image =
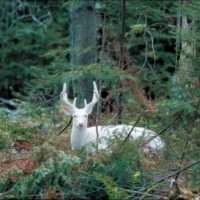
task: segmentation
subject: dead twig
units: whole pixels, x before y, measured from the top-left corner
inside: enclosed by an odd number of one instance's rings
[[[72,117],[71,117],[69,122],[68,123],[58,134],[58,136],[62,134],[60,133],[62,133],[68,128],[72,121]]]
[[[184,111],[182,111],[175,119],[162,130],[153,137],[152,136],[149,140],[148,139],[146,143],[148,143],[158,136],[162,134],[164,132],[173,124],[181,117]]]
[[[123,144],[128,140],[133,130],[139,121],[146,109],[144,109],[142,113],[140,115],[135,123],[132,127],[130,131],[124,140],[124,143]]]

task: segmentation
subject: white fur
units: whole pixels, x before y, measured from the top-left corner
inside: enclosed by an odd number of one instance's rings
[[[68,115],[72,115],[73,119],[73,122],[71,136],[71,143],[72,149],[76,149],[84,146],[89,143],[97,141],[97,132],[96,127],[92,127],[88,128],[87,126],[88,122],[88,116],[91,112],[93,107],[98,100],[99,97],[95,81],[93,82],[94,88],[94,93],[93,97],[92,102],[87,104],[85,100],[85,106],[82,110],[75,107],[76,100],[75,98],[73,105],[68,101],[66,91],[66,86],[64,83],[63,91],[61,94],[61,99],[67,106],[62,107],[64,112]],[[128,125],[111,125],[109,126],[98,126],[98,135],[100,140],[98,143],[98,149],[104,149],[108,148],[107,139],[112,139],[116,136],[122,137],[124,140],[128,134],[133,127]],[[144,141],[147,141],[152,138],[154,138],[148,142],[143,149],[145,151],[153,150],[154,151],[164,148],[164,144],[159,136],[156,136],[156,133],[150,130],[140,127],[134,127],[129,138],[134,139],[140,138]]]

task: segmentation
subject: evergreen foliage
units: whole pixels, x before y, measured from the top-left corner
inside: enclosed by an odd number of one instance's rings
[[[123,44],[120,38],[122,34],[122,1],[98,1],[96,12],[104,18],[98,30],[100,34],[98,62],[87,65],[81,64],[74,67],[70,62],[70,54],[74,53],[78,55],[90,51],[91,46],[82,51],[77,48],[71,48],[69,42],[69,24],[68,9],[70,3],[84,3],[84,0],[64,1],[19,0],[0,1],[1,53],[0,70],[1,74],[0,81],[1,98],[0,119],[0,196],[6,192],[6,198],[42,199],[50,194],[49,198],[57,197],[68,199],[159,199],[170,198],[170,180],[162,180],[164,174],[169,175],[200,159],[199,149],[200,145],[199,134],[200,125],[199,120],[200,93],[199,88],[199,34],[200,2],[194,1],[184,4],[171,1],[126,1],[125,24],[125,32]],[[74,83],[69,88],[71,98],[77,95],[75,88],[81,78],[92,77],[98,80],[103,89],[108,89],[109,95],[100,102],[98,115],[102,124],[116,123],[115,119],[121,102],[123,123],[133,125],[141,126],[154,130],[160,134],[166,145],[159,155],[144,155],[138,148],[143,144],[138,140],[125,142],[116,137],[112,142],[112,152],[102,151],[92,155],[87,155],[85,148],[71,151],[69,141],[70,126],[64,134],[57,134],[69,119],[61,113],[59,95],[63,82]],[[195,165],[181,173],[176,174],[178,180],[182,181],[187,188],[200,188],[199,165]],[[114,109],[108,115],[100,113],[107,101],[114,98]],[[180,16],[188,18],[185,24],[178,23]],[[143,108],[148,109],[152,103],[152,113],[142,112]],[[120,46],[124,47],[124,56],[121,55]],[[21,148],[24,144],[29,146],[25,149]],[[182,25],[189,25],[187,30]]]
[[[64,27],[68,24],[67,17],[68,14],[66,9],[61,7],[61,0],[56,3],[49,1],[44,2],[40,1],[17,1],[14,0],[10,1],[1,1],[1,16],[0,23],[2,40],[1,41],[1,62],[0,66],[1,70],[0,88],[2,97],[9,98],[13,97],[11,91],[18,92],[22,95],[29,95],[30,89],[26,92],[26,87],[33,89],[35,88],[34,99],[38,98],[36,93],[42,90],[44,95],[51,95],[51,91],[45,91],[44,88],[46,85],[46,75],[50,74],[54,68],[51,64],[52,59],[41,56],[47,51],[53,49],[62,49],[63,47],[68,45],[67,38],[66,40],[67,34]],[[37,89],[35,83],[35,79],[37,79]]]

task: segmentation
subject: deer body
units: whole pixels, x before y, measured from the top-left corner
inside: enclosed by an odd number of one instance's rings
[[[130,132],[131,131],[129,138],[133,140],[138,139],[140,139],[144,141],[147,141],[156,136],[156,133],[152,131],[142,127],[135,127],[128,125],[110,125],[108,126],[98,126],[99,139],[100,138],[113,139],[115,136],[120,137],[123,139],[125,139]],[[143,149],[143,151],[154,150],[162,149],[164,147],[164,143],[162,142],[161,138],[157,136],[157,137],[148,142]],[[87,129],[87,131],[89,138],[96,140],[96,127],[91,127]],[[103,149],[107,148],[107,144],[106,140],[102,140],[99,145],[99,149]],[[86,141],[90,142],[92,141],[86,140]],[[94,137],[93,135],[95,135],[95,139]]]
[[[134,127],[127,125],[115,125],[103,126],[93,127],[87,128],[88,120],[88,116],[91,112],[93,107],[97,102],[99,97],[97,87],[95,82],[93,82],[94,88],[94,92],[92,101],[88,104],[84,100],[85,108],[81,109],[76,108],[76,97],[72,105],[68,100],[66,92],[66,84],[64,84],[63,89],[61,93],[61,100],[67,105],[62,107],[63,111],[68,115],[71,115],[73,118],[73,123],[72,128],[71,139],[70,137],[72,149],[80,148],[92,142],[98,142],[98,149],[104,149],[108,148],[107,143],[107,139],[114,139],[115,135],[123,138],[124,140],[131,130],[130,138],[133,139],[141,138],[143,140],[147,141],[154,137],[151,141],[148,142],[143,150],[148,151],[149,149],[154,150],[162,149],[164,146],[164,144],[159,136],[156,136],[156,133],[150,130],[148,130],[142,127]],[[98,139],[97,136],[97,127],[98,129]],[[99,139],[99,141],[96,140]]]
[[[137,139],[139,138],[145,141],[147,141],[156,136],[156,135],[157,134],[150,130],[140,127],[134,127],[127,125],[118,125],[112,126],[114,125],[106,126],[98,126],[98,137],[97,139],[97,132],[96,127],[89,127],[91,128],[84,127],[78,128],[73,125],[71,137],[71,141],[72,149],[74,149],[82,147],[88,144],[89,143],[96,141],[99,137],[100,140],[98,144],[98,148],[99,150],[108,148],[107,147],[107,139],[112,139],[116,137],[121,137],[125,139],[129,132],[132,130],[131,134],[130,135],[130,139]],[[157,137],[150,141],[143,150],[143,151],[154,150],[158,150],[163,148],[165,144],[161,141],[160,137],[157,136]]]

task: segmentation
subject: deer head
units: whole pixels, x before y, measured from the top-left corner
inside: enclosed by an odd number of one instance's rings
[[[86,126],[87,127],[88,120],[88,116],[92,111],[93,106],[98,102],[99,96],[98,90],[96,84],[96,82],[93,82],[93,86],[94,88],[93,93],[94,91],[92,100],[88,105],[86,100],[84,100],[84,108],[80,109],[79,110],[76,106],[76,99],[75,97],[73,103],[70,103],[68,100],[66,90],[66,83],[64,83],[63,87],[63,91],[61,92],[60,97],[61,101],[63,101],[66,105],[67,106],[62,106],[62,108],[65,114],[70,115],[73,117],[73,125],[77,126],[77,127],[81,128]]]

